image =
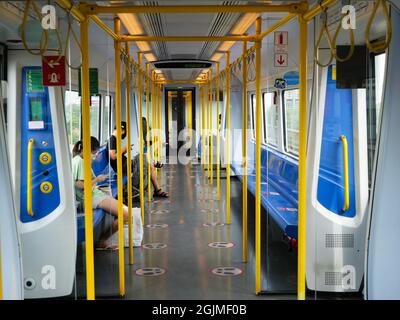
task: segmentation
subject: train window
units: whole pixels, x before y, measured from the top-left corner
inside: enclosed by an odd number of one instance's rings
[[[251,113],[250,111],[251,124],[252,136],[255,140],[255,118],[256,100],[256,96],[255,94],[251,94]]]
[[[105,96],[102,113],[103,114],[102,119],[102,129],[101,127],[102,132],[101,139],[101,143],[104,144],[108,139],[111,133],[110,130],[111,125],[110,127],[111,116],[110,118],[111,113],[111,109],[112,97],[108,95],[106,96]]]
[[[377,123],[381,122],[380,121],[381,106],[382,102],[383,92],[384,81],[385,67],[386,54],[379,54],[381,55],[377,55],[374,57],[375,69],[375,95],[376,115]],[[378,133],[378,126],[376,126],[376,133]]]
[[[90,120],[91,136],[95,136],[98,140],[100,137],[100,132],[101,106],[101,97],[99,96],[93,96],[91,97],[90,116]]]
[[[69,143],[72,147],[76,142],[80,140],[81,128],[81,98],[77,91],[65,91],[65,113],[67,129]]]
[[[275,92],[263,93],[264,118],[264,128],[265,128],[264,132],[266,136],[265,138],[265,142],[270,145],[277,146],[278,142],[279,128],[279,112],[275,97],[276,93]]]
[[[372,176],[376,145],[379,129],[382,102],[383,98],[384,81],[386,58],[386,53],[371,56],[371,65],[372,65],[370,78],[372,80],[367,88],[367,104],[368,142],[369,182],[371,186]]]
[[[293,89],[291,90],[285,90],[283,93],[283,97],[285,132],[285,151],[297,155],[299,147],[299,136],[298,138],[299,130],[299,89]]]

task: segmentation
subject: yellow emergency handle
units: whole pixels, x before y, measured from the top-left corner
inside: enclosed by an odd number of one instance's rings
[[[348,146],[347,139],[345,135],[342,135],[340,138],[342,142],[343,155],[344,183],[344,205],[342,209],[342,211],[347,211],[349,208],[349,201],[350,203],[349,196],[349,176],[348,169],[349,171],[348,158]]]
[[[34,139],[30,139],[28,143],[27,167],[27,211],[29,216],[33,216],[34,215],[32,207],[32,155],[33,151]]]

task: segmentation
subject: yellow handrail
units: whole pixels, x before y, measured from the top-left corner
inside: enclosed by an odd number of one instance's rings
[[[118,255],[119,277],[119,292],[121,297],[125,295],[125,275],[124,242],[124,222],[123,199],[122,163],[122,145],[121,138],[122,134],[121,123],[121,78],[120,80],[121,72],[120,67],[121,63],[120,58],[121,46],[120,42],[114,41],[115,77],[115,100],[117,143],[117,171],[118,173],[117,178],[118,200]],[[116,34],[120,34],[120,18],[114,18],[114,29]]]
[[[85,239],[86,271],[86,288],[87,300],[95,300],[95,285],[94,262],[93,220],[92,199],[92,173],[90,157],[91,157],[90,119],[90,99],[89,76],[89,20],[85,19],[80,24],[80,40],[82,48],[82,71],[81,94],[82,116],[83,157],[84,167],[84,201],[85,223]]]
[[[127,139],[127,144],[128,148],[127,151],[127,155],[128,163],[131,163],[132,159],[131,150],[131,111],[130,107],[131,81],[131,77],[129,61],[129,44],[125,44],[125,49],[128,56],[127,62],[125,64],[125,97],[126,101],[125,105],[126,111],[126,119],[127,125],[126,129]],[[134,261],[133,236],[132,215],[132,206],[133,208],[132,199],[132,179],[127,179],[128,197],[128,226],[129,248],[129,264],[133,265]],[[132,172],[132,168],[129,164],[127,167],[127,176],[131,178]]]
[[[28,143],[27,167],[27,209],[28,215],[32,216],[34,215],[32,207],[32,156],[34,141],[34,139],[30,139]]]
[[[230,71],[229,67],[230,63],[230,53],[228,50],[226,53],[226,113],[226,223],[229,224],[231,223],[231,211],[230,213],[231,205],[231,201],[230,196],[231,198],[230,177],[230,165],[231,135],[230,131],[231,127],[230,104],[230,91],[231,87],[230,80]]]
[[[256,134],[255,169],[256,173],[255,184],[256,193],[255,198],[255,293],[260,295],[261,289],[261,137],[261,115],[261,70],[262,66],[261,59],[262,50],[261,52],[262,41],[258,40],[255,44],[256,51],[255,52],[256,57],[255,73],[256,71],[255,80],[256,102],[256,113],[255,128]],[[255,26],[257,35],[261,34],[261,18],[259,17],[256,21],[256,26]]]
[[[243,60],[242,87],[242,153],[243,175],[242,205],[242,242],[243,262],[247,262],[248,252],[247,242],[248,234],[248,227],[247,194],[247,154],[247,121],[248,117],[247,112],[247,42],[243,42],[242,54]]]
[[[368,22],[365,32],[365,38],[366,44],[368,48],[370,51],[375,53],[380,51],[384,51],[389,45],[391,40],[392,34],[392,29],[391,18],[390,18],[388,9],[385,1],[383,0],[377,0],[375,3],[374,7]],[[383,12],[384,14],[387,27],[386,32],[386,37],[385,41],[383,45],[380,43],[376,45],[371,44],[369,37],[371,26],[377,11],[380,5],[382,5]]]
[[[343,154],[343,160],[344,180],[344,204],[342,210],[343,211],[347,211],[349,208],[349,201],[350,203],[349,196],[349,176],[348,169],[349,171],[348,158],[348,146],[347,139],[345,135],[342,135],[340,138],[342,142]]]
[[[308,35],[307,22],[299,15],[298,19],[299,27],[299,111],[299,155],[298,178],[298,263],[297,294],[298,300],[305,300],[306,294],[306,245],[307,213],[306,209],[307,175],[307,164],[306,160],[307,156],[307,75],[307,43]]]

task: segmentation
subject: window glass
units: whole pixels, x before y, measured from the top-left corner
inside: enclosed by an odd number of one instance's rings
[[[386,54],[375,55],[375,95],[376,115],[377,123],[381,122],[380,121],[381,106],[382,102],[383,92],[384,80],[385,66]],[[376,133],[378,133],[378,126],[376,126]]]
[[[276,147],[278,143],[279,127],[279,112],[278,107],[275,102],[275,92],[268,93],[263,93],[264,119],[264,124],[265,142]]]
[[[368,168],[369,178],[369,184],[371,187],[372,175],[376,146],[379,130],[384,84],[386,54],[384,53],[377,55],[372,55],[371,62],[373,66],[370,77],[371,81],[367,89],[367,119],[368,127],[367,125],[368,135],[368,160],[369,164]]]
[[[252,94],[251,97],[251,110],[250,115],[251,121],[251,125],[252,135],[254,139],[255,137],[255,120],[256,98],[255,94]]]
[[[285,123],[285,148],[286,152],[292,153],[298,155],[299,143],[299,92],[298,88],[293,90],[288,90],[284,91],[284,101]]]
[[[90,113],[90,120],[91,136],[96,137],[98,140],[100,137],[100,109],[100,96],[92,96],[91,98]]]
[[[111,102],[111,96],[105,96],[103,108],[102,127],[102,133],[101,138],[102,136],[101,143],[104,144],[108,140],[111,133],[110,130],[110,122]]]
[[[81,132],[81,98],[78,93],[79,92],[73,91],[65,91],[65,113],[67,130],[68,136],[68,140],[72,150],[73,145],[80,140]]]

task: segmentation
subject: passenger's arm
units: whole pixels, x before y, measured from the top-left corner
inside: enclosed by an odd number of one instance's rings
[[[76,180],[75,182],[75,186],[79,189],[84,189],[84,181],[82,180]]]
[[[109,154],[111,159],[113,160],[117,160],[117,151],[115,150],[109,150]],[[123,146],[125,147],[122,147],[122,154],[125,154],[127,151],[127,146]]]

